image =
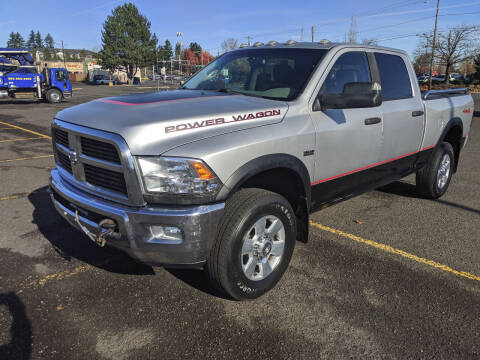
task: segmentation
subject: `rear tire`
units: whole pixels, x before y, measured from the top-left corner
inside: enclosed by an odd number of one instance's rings
[[[426,198],[432,199],[436,199],[442,196],[447,190],[450,183],[454,167],[454,152],[450,143],[444,142],[435,148],[435,151],[430,160],[422,169],[417,172],[416,181],[417,191]]]
[[[53,104],[54,103],[60,103],[62,99],[62,94],[59,90],[55,89],[51,89],[47,91],[46,95],[46,99],[49,103]]]
[[[286,199],[278,194],[265,190],[252,188],[240,190],[227,200],[225,210],[219,225],[217,237],[209,255],[206,268],[207,274],[215,286],[236,300],[255,299],[272,289],[280,279],[287,268],[294,250],[296,234],[296,220],[292,207]]]

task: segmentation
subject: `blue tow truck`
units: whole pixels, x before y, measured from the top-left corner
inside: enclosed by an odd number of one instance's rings
[[[67,98],[72,97],[72,88],[69,80],[68,71],[64,68],[47,68],[46,66],[40,74],[29,51],[25,49],[0,48],[0,99],[32,99],[45,100],[51,103],[58,103]]]

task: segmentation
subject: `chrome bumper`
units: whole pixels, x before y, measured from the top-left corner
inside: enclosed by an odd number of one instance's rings
[[[104,200],[93,196],[74,187],[64,180],[57,169],[52,169],[50,179],[51,197],[57,211],[73,226],[78,229],[80,228],[76,221],[76,213],[80,223],[92,233],[98,233],[98,219],[105,218],[113,219],[117,223],[121,236],[120,240],[110,239],[106,245],[118,248],[126,252],[131,256],[145,263],[153,265],[202,266],[206,259],[210,248],[215,238],[217,226],[224,209],[225,203],[220,203],[196,206],[163,207],[149,206],[138,208],[129,207]],[[150,225],[159,225],[176,226],[182,230],[183,238],[181,242],[162,241],[153,237],[150,230]]]

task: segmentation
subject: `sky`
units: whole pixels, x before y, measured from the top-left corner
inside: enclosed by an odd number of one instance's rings
[[[168,39],[174,44],[180,40],[185,46],[194,41],[214,55],[221,53],[221,42],[232,37],[245,44],[249,35],[253,42],[258,41],[266,42],[270,40],[284,41],[289,39],[311,41],[311,27],[315,27],[314,37],[316,41],[325,38],[331,41],[342,42],[348,34],[352,16],[355,20],[358,40],[376,39],[380,45],[404,49],[411,55],[420,40],[417,35],[433,30],[437,0],[356,0],[317,1],[263,0],[222,1],[216,0],[202,1],[131,0],[151,23],[151,31],[156,33],[160,43]],[[126,0],[50,0],[42,5],[38,0],[0,1],[0,47],[5,46],[10,32],[20,32],[26,40],[31,29],[40,31],[43,37],[49,32],[60,48],[62,39],[66,48],[97,50],[101,49],[101,32],[103,23],[114,7],[123,4]],[[466,24],[480,24],[480,0],[440,0],[439,30],[444,31],[450,27]],[[183,37],[177,37],[177,32],[183,32]]]

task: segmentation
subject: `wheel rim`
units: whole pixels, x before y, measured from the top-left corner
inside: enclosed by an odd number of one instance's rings
[[[437,186],[439,190],[443,190],[447,183],[449,178],[451,167],[451,162],[450,157],[448,154],[444,154],[440,163],[437,174]]]
[[[243,239],[241,254],[241,260],[243,272],[246,277],[253,281],[259,281],[264,279],[270,275],[279,265],[284,254],[285,240],[285,228],[281,220],[277,216],[269,215],[258,219],[255,223],[246,233]]]
[[[57,92],[53,92],[50,96],[51,96],[52,101],[57,102],[60,100],[60,97],[58,93]]]

